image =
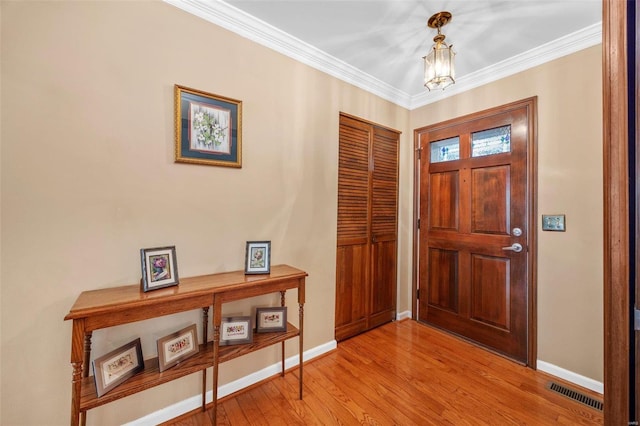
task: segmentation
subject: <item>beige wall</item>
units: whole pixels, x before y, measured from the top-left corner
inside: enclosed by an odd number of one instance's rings
[[[139,248],[176,244],[181,277],[242,268],[245,240],[271,239],[274,264],[287,263],[308,271],[305,344],[306,350],[333,340],[338,115],[340,110],[401,131],[399,312],[410,309],[413,128],[535,94],[540,97],[539,212],[567,213],[568,231],[564,234],[540,234],[539,311],[539,358],[600,381],[602,376],[601,224],[600,107],[598,48],[422,109],[413,113],[160,2],[1,2],[1,190],[1,425],[64,424],[68,422],[71,370],[69,363],[71,323],[62,321],[80,291],[134,283],[140,278]],[[179,84],[243,100],[243,166],[241,170],[173,163],[173,84]],[[136,419],[198,393],[198,380],[194,375],[89,412],[89,424],[116,424]],[[94,357],[141,335],[145,357],[155,357],[155,339],[199,318],[195,312],[94,332]],[[220,383],[226,383],[275,362],[277,351],[268,351],[224,365]],[[227,313],[246,312],[250,305],[273,302],[270,298],[227,306]],[[566,81],[554,83],[556,69],[564,67]],[[572,68],[585,75],[568,77]]]
[[[338,118],[340,110],[400,130],[408,129],[408,111],[161,2],[64,2],[2,2],[2,417],[0,424],[66,424],[69,416],[71,368],[69,362],[71,323],[62,320],[81,291],[134,283],[140,278],[139,248],[176,245],[181,277],[243,268],[245,240],[272,240],[272,264],[287,263],[308,271],[305,344],[306,350],[333,340],[335,269]],[[174,164],[173,84],[179,84],[243,100],[243,169]],[[90,424],[117,424],[137,418],[198,393],[200,379],[195,375],[90,412]],[[155,357],[155,339],[197,319],[197,312],[93,333],[93,355],[99,355],[141,335],[145,357]],[[223,366],[222,384],[276,362],[276,349]],[[406,131],[401,139],[403,158],[410,154],[411,138]],[[403,186],[411,177],[409,160],[403,159]],[[247,312],[249,305],[229,305],[228,313]],[[401,205],[403,217],[410,218],[410,206],[405,195]],[[411,241],[406,229],[401,237],[405,257]],[[292,340],[287,349],[292,355],[298,344]],[[272,297],[254,303],[274,303]],[[405,301],[398,309],[411,309]],[[295,303],[295,292],[288,298]]]
[[[596,46],[504,79],[412,111],[410,128],[416,128],[533,96],[538,96],[538,216],[532,230],[537,229],[538,243],[537,287],[538,291],[538,359],[598,381],[603,381],[603,238],[602,145],[601,46]],[[545,232],[541,230],[541,214],[566,214],[566,232]]]

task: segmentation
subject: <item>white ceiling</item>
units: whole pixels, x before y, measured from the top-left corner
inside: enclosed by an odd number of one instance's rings
[[[175,6],[396,103],[411,109],[509,75],[601,42],[602,1],[598,0],[360,0],[181,0],[164,0]],[[450,11],[454,18],[442,30],[448,44],[452,44],[456,53],[456,84],[443,91],[430,92],[422,85],[423,57],[431,47],[436,31],[427,27],[426,22],[431,15],[442,10]]]

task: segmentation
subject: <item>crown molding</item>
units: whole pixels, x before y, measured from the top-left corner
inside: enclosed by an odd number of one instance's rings
[[[602,23],[598,23],[473,73],[460,77],[453,86],[448,87],[446,91],[426,92],[412,96],[334,57],[299,39],[220,0],[163,0],[169,4],[291,58],[405,108],[411,110],[452,96],[477,87],[601,43],[602,39]]]
[[[163,0],[167,3],[271,49],[316,69],[374,94],[382,98],[406,108],[410,106],[411,96],[378,79],[373,77],[295,37],[222,1],[216,0],[201,1],[197,0]]]

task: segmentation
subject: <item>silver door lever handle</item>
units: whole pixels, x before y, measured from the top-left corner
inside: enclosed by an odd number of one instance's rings
[[[522,245],[518,243],[515,243],[510,246],[506,247],[503,247],[502,250],[505,250],[517,252],[521,252],[523,249]]]

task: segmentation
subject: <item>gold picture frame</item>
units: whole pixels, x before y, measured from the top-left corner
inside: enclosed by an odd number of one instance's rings
[[[175,101],[175,162],[241,168],[242,166],[242,101],[178,85],[174,87]]]

